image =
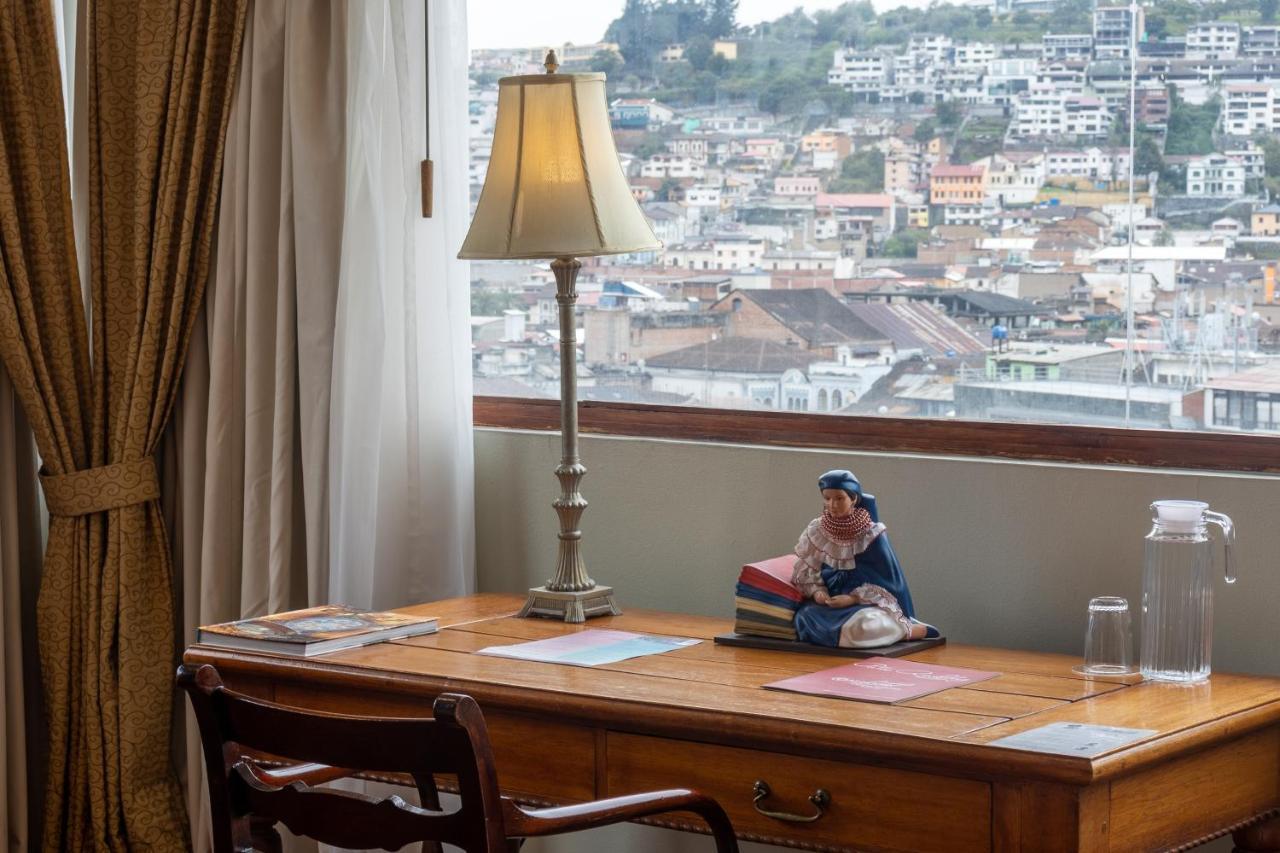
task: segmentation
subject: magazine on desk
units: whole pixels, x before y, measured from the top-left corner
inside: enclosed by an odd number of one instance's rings
[[[359,610],[342,605],[324,605],[306,609],[200,627],[197,634],[197,643],[248,650],[307,657],[373,643],[405,638],[433,632],[439,628],[436,617],[424,617],[386,611],[372,612]]]
[[[899,658],[878,657],[765,684],[764,688],[880,703],[893,703],[920,697],[954,687],[960,687],[999,676],[997,672],[920,663]]]

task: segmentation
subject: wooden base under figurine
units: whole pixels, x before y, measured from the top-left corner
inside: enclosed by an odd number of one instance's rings
[[[899,657],[915,653],[947,643],[944,636],[901,641],[893,644],[874,648],[856,648],[818,645],[806,642],[748,635],[732,632],[715,636],[714,642],[721,645],[770,650],[862,658],[885,657]]]

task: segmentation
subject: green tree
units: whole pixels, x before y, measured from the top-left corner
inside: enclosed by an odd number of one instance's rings
[[[622,59],[616,51],[610,50],[599,50],[594,53],[590,62],[590,67],[592,71],[605,73],[610,79],[620,72],[624,64]]]
[[[1162,173],[1165,168],[1165,161],[1158,144],[1153,136],[1144,133],[1138,136],[1135,149],[1134,172],[1136,177],[1143,178],[1152,173]],[[1122,178],[1127,180],[1127,176],[1118,176]]]
[[[885,257],[904,258],[917,258],[919,244],[929,241],[929,231],[917,229],[901,231],[886,240],[881,248],[880,254]]]
[[[1264,153],[1265,171],[1267,177],[1280,178],[1280,140],[1273,136],[1267,135],[1261,141],[1261,147]]]
[[[1170,87],[1171,109],[1167,127],[1166,155],[1203,155],[1215,152],[1214,130],[1217,126],[1222,104],[1221,99],[1215,96],[1202,105],[1191,105],[1177,95],[1176,89]]]
[[[723,54],[713,53],[706,63],[706,70],[718,77],[725,77],[729,71],[731,63]]]
[[[666,151],[666,144],[665,139],[661,134],[655,133],[647,133],[642,139],[631,148],[631,153],[636,157],[642,159],[647,159],[655,155]]]
[[[926,119],[918,123],[913,133],[913,140],[921,144],[927,143],[937,135],[937,127],[936,122],[932,119]]]
[[[1049,32],[1056,33],[1089,32],[1092,28],[1093,3],[1089,0],[1058,0],[1048,17],[1047,24]]]
[[[938,105],[936,113],[938,121],[945,127],[954,127],[962,121],[964,113],[963,107],[958,101],[952,100],[948,100]]]
[[[831,114],[837,116],[846,116],[851,115],[854,109],[855,100],[853,94],[840,87],[828,85],[819,90],[818,95]]]
[[[731,36],[736,31],[737,25],[736,17],[738,4],[738,0],[709,0],[705,29],[706,35],[712,38],[719,38]]]
[[[800,113],[808,99],[809,88],[803,78],[793,73],[788,73],[771,80],[760,94],[757,105],[761,111],[771,114],[775,119],[781,114],[796,115]]]
[[[670,177],[665,177],[655,193],[654,200],[665,202],[675,201],[679,198],[681,190],[680,184],[678,180]]]
[[[521,301],[520,295],[512,291],[502,290],[476,289],[474,287],[471,291],[471,312],[473,316],[500,316],[505,309],[520,307]]]
[[[865,193],[882,191],[884,186],[884,155],[876,149],[865,149],[845,158],[838,176],[830,182],[828,191],[842,193]]]
[[[1277,18],[1277,13],[1280,12],[1280,0],[1259,0],[1259,10],[1261,21],[1268,24],[1274,23]]]
[[[713,53],[712,43],[710,39],[704,35],[698,35],[689,40],[684,47],[683,57],[695,70],[700,71],[705,69]]]

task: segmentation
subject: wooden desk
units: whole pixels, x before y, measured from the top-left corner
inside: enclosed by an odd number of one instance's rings
[[[214,663],[230,687],[267,699],[315,709],[378,715],[425,715],[440,691],[471,693],[486,711],[504,790],[526,801],[564,803],[654,788],[693,786],[719,799],[742,838],[817,850],[1022,851],[1173,849],[1238,829],[1236,843],[1245,850],[1280,850],[1262,819],[1280,810],[1280,679],[1215,674],[1207,684],[1191,687],[1147,683],[1129,686],[1074,676],[1070,656],[948,645],[912,656],[915,660],[1001,671],[996,679],[890,706],[761,690],[765,682],[842,663],[849,659],[715,646],[709,639],[729,627],[725,620],[636,610],[581,626],[509,617],[521,604],[518,596],[480,595],[405,609],[440,616],[442,630],[437,634],[304,660],[194,646],[184,656],[188,663]],[[471,655],[484,646],[553,636],[585,627],[605,627],[706,638],[707,642],[670,653],[589,669]],[[1158,730],[1151,738],[1092,759],[1024,752],[986,745],[991,740],[1058,720]],[[762,816],[753,805],[753,783],[760,779],[773,790],[766,805],[777,812],[813,813],[808,795],[824,787],[832,798],[824,817],[808,824]]]

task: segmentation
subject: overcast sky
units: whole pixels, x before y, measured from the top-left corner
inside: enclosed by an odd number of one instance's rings
[[[590,43],[601,39],[608,24],[620,14],[625,0],[467,0],[469,41],[471,48],[502,48],[558,45],[568,41],[577,44]],[[837,7],[843,0],[740,0],[738,19],[740,24],[752,24],[777,18],[798,6],[810,11]],[[878,10],[903,6],[926,6],[929,0],[872,0]]]

